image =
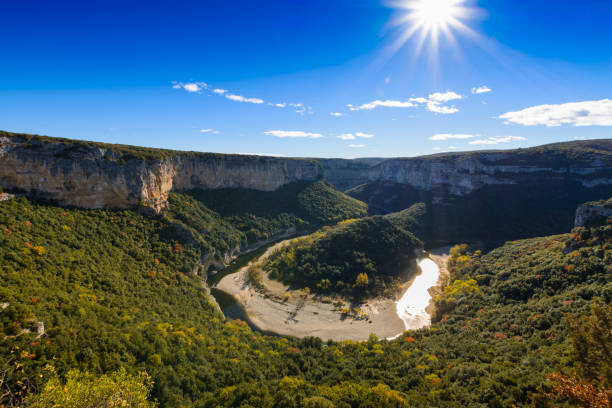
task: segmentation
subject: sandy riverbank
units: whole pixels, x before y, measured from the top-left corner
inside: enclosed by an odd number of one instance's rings
[[[358,306],[369,315],[369,320],[356,320],[350,317],[343,316],[332,304],[324,303],[311,296],[306,297],[295,291],[288,301],[282,301],[272,297],[266,296],[255,289],[248,281],[246,267],[233,274],[225,276],[215,287],[233,296],[242,306],[254,325],[264,331],[301,338],[309,336],[319,337],[324,340],[331,339],[336,341],[347,340],[366,340],[372,332],[380,338],[388,338],[393,337],[405,330],[404,323],[397,315],[395,299],[373,300]],[[264,286],[277,296],[286,292],[288,288],[276,281],[264,279]],[[267,250],[258,261],[264,259],[279,247],[285,245],[289,241],[284,241]],[[444,255],[435,255],[437,259],[441,262],[445,261]]]

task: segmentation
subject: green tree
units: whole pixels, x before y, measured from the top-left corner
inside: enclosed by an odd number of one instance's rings
[[[111,408],[120,407],[151,408],[156,407],[157,403],[148,400],[148,395],[153,384],[149,376],[145,373],[140,373],[136,376],[128,374],[124,368],[111,374],[97,377],[91,374],[77,370],[71,370],[67,375],[65,384],[56,375],[45,384],[41,393],[28,398],[25,403],[25,407],[32,408],[46,408],[51,407],[74,408],[90,407]]]
[[[573,355],[577,363],[581,376],[592,381],[600,382],[603,387],[608,388],[612,387],[612,305],[606,305],[598,299],[594,299],[591,305],[591,315],[579,318],[573,317],[569,319],[570,333],[570,337],[573,348]]]

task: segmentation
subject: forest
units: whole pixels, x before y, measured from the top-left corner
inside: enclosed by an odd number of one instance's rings
[[[438,298],[432,328],[406,332],[394,341],[372,338],[365,342],[324,342],[317,338],[298,339],[264,335],[238,320],[227,320],[213,305],[202,277],[193,273],[206,248],[179,229],[169,217],[144,215],[136,211],[78,210],[18,197],[0,203],[0,405],[5,406],[69,406],[60,390],[71,390],[76,402],[88,388],[101,400],[131,398],[145,406],[176,407],[364,407],[549,406],[568,403],[601,407],[610,397],[611,362],[609,353],[612,291],[612,218],[559,235],[510,242],[485,254],[464,244],[452,249],[449,265],[452,278]],[[208,215],[217,232],[220,241],[205,241],[212,247],[232,246],[231,223],[219,224],[214,219],[223,217],[211,209],[194,205],[205,224]],[[177,197],[190,210],[189,199]]]
[[[335,294],[354,299],[382,296],[392,297],[397,294],[403,283],[409,280],[416,271],[416,259],[424,244],[414,235],[413,231],[422,232],[420,227],[424,222],[425,208],[424,204],[416,204],[403,212],[386,215],[345,220],[332,227],[326,227],[310,235],[294,240],[287,246],[274,253],[263,265],[263,270],[267,272],[271,278],[279,280],[295,288],[310,288],[314,293],[327,294]]]

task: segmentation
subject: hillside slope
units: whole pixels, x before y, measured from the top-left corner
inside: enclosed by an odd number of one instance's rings
[[[367,213],[367,205],[334,189],[325,181],[291,183],[271,192],[241,189],[193,190],[183,193],[169,193],[168,205],[163,214],[177,233],[193,245],[200,247],[205,254],[198,269],[206,273],[211,267],[216,270],[224,268],[232,259],[241,254],[258,248],[277,239],[311,231],[321,226],[333,224],[346,219],[364,217]]]
[[[592,364],[574,357],[564,316],[588,316],[591,302],[596,296],[608,305],[612,300],[612,252],[611,219],[562,235],[512,242],[485,255],[459,247],[453,251],[450,269],[454,280],[437,300],[440,313],[432,328],[407,333],[394,341],[377,340],[323,344],[319,339],[287,339],[255,333],[240,321],[227,321],[211,304],[201,280],[189,273],[202,255],[199,249],[175,234],[170,223],[162,218],[146,217],[130,211],[76,210],[41,204],[21,198],[0,202],[0,357],[1,369],[5,376],[1,396],[8,391],[36,392],[53,371],[62,375],[75,366],[99,375],[125,367],[131,373],[146,369],[155,382],[152,396],[164,407],[270,406],[389,407],[530,406],[552,387],[546,376],[553,372],[571,374],[577,367]],[[591,369],[609,369],[604,359]]]
[[[355,298],[371,297],[381,295],[388,290],[393,295],[402,282],[406,281],[416,269],[415,260],[422,246],[422,242],[409,230],[403,228],[409,224],[418,224],[418,217],[423,215],[422,205],[415,205],[413,209],[406,210],[404,214],[398,214],[395,218],[376,216],[344,221],[335,226],[324,228],[310,235],[296,239],[270,256],[262,266],[271,278],[280,280],[294,288],[310,287],[314,292],[327,294],[334,293]]]

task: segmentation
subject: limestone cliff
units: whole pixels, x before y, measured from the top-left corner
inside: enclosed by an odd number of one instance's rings
[[[576,211],[575,222],[575,227],[584,226],[592,222],[593,222],[610,217],[612,217],[612,198],[606,201],[592,202],[586,203],[578,207]]]
[[[329,181],[343,189],[349,189],[360,184],[375,182],[406,185],[422,191],[439,191],[452,196],[464,196],[488,185],[510,185],[532,180],[548,181],[553,180],[573,180],[588,188],[604,185],[612,185],[612,139],[552,144],[528,149],[455,153],[449,153],[411,158],[342,160],[343,159],[320,159],[325,175]]]
[[[0,187],[35,193],[63,204],[86,208],[125,208],[143,204],[160,211],[166,204],[168,192],[194,189],[241,188],[271,191],[291,182],[325,177],[337,187],[368,203],[374,212],[389,212],[401,210],[418,201],[423,201],[430,205],[451,206],[458,211],[450,212],[443,208],[431,214],[449,225],[448,217],[479,216],[494,209],[519,208],[522,213],[549,199],[565,202],[564,217],[580,203],[612,196],[612,140],[578,141],[517,150],[452,153],[413,158],[381,159],[296,159],[170,151],[0,132]],[[500,200],[509,203],[504,207],[499,205]]]
[[[141,204],[149,206],[159,211],[166,205],[168,191],[179,191],[197,188],[205,189],[222,188],[247,188],[268,191],[274,190],[285,184],[300,180],[315,180],[321,176],[322,171],[319,164],[312,160],[286,159],[267,157],[194,153],[135,148],[97,143],[74,141],[0,132],[0,188],[21,190],[68,205],[86,208],[128,208]]]

